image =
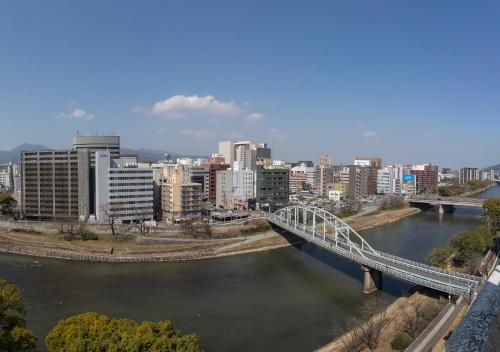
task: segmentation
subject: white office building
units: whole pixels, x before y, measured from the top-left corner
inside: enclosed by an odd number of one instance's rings
[[[217,171],[216,176],[216,208],[225,209],[233,209],[233,170],[228,169],[224,170]]]
[[[10,191],[11,185],[11,174],[10,170],[1,170],[0,173],[0,192],[3,192]]]
[[[390,165],[383,168],[377,171],[377,194],[397,194],[401,193],[401,185],[403,172],[402,171],[402,167],[399,165]]]
[[[96,192],[95,196],[96,206],[96,220],[99,222],[106,222],[109,216],[117,217],[120,222],[133,222],[149,220],[153,219],[153,168],[125,167],[117,167],[111,158],[111,153],[108,151],[97,151],[95,154],[95,170]]]
[[[233,196],[242,199],[246,200],[254,198],[254,178],[255,172],[249,169],[242,167],[242,162],[235,162],[233,169]]]

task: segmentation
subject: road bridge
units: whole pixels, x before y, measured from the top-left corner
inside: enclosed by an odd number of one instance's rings
[[[386,253],[375,249],[350,226],[334,215],[323,209],[313,206],[294,205],[281,209],[274,213],[265,214],[267,221],[327,250],[361,265],[364,274],[364,283],[363,292],[369,293],[382,287],[382,273],[411,283],[420,285],[451,294],[468,296],[472,294],[481,281],[480,277],[449,271]]]
[[[457,207],[465,207],[482,208],[484,199],[480,199],[463,197],[448,197],[428,196],[423,197],[415,197],[408,199],[410,206],[421,206],[436,207],[440,213],[451,212]]]

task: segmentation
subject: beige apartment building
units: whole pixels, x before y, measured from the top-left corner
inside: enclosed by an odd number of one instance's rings
[[[163,218],[166,219],[173,220],[183,218],[201,216],[201,212],[203,208],[203,196],[202,185],[198,183],[186,182],[178,182],[174,183],[166,183],[162,184],[162,188],[161,197]]]

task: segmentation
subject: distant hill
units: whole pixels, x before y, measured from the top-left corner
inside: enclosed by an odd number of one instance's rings
[[[6,163],[10,161],[14,162],[18,162],[20,159],[20,155],[21,151],[42,150],[51,149],[43,145],[39,145],[24,143],[10,150],[6,151],[0,151],[0,163]]]
[[[184,157],[203,158],[207,156],[184,155],[174,152],[156,150],[143,148],[139,149],[121,148],[121,154],[137,154],[140,161],[148,161],[155,162],[153,161],[163,160],[165,154],[169,154],[171,159],[176,160],[177,158]],[[15,162],[19,162],[20,156],[21,151],[42,150],[52,149],[42,145],[37,145],[24,143],[10,150],[6,151],[0,151],[0,163],[6,163],[10,161]]]
[[[493,170],[500,170],[500,164],[496,164],[498,165],[495,165],[485,168],[481,171],[486,172]]]

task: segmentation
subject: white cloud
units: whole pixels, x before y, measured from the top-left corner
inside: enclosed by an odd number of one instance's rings
[[[377,132],[371,131],[367,131],[363,133],[363,136],[366,138],[371,139],[375,139],[379,137],[377,136],[379,136]]]
[[[193,137],[199,139],[207,139],[214,138],[218,135],[216,133],[208,130],[197,130],[189,128],[181,130],[181,135]]]
[[[215,116],[233,116],[242,113],[243,109],[233,101],[220,101],[210,95],[202,96],[194,95],[190,96],[180,95],[174,95],[164,100],[156,102],[151,109],[151,113],[158,115],[162,115],[170,119],[176,119],[191,115],[205,114]]]
[[[161,128],[158,130],[158,134],[162,135],[165,134],[166,131],[165,128]]]
[[[265,116],[263,113],[257,112],[253,112],[255,113],[251,113],[244,119],[248,122],[257,122],[265,118]]]
[[[283,131],[276,128],[271,128],[270,133],[274,138],[280,139],[284,139],[288,137],[291,133],[288,131]]]
[[[96,117],[94,115],[81,108],[75,108],[69,113],[60,113],[58,116],[59,119],[64,120],[92,120]]]

